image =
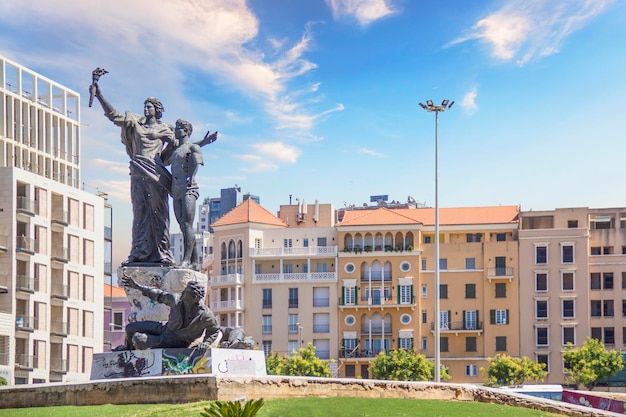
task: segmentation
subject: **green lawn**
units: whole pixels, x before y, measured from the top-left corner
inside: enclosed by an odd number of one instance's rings
[[[553,417],[557,415],[523,408],[481,403],[426,400],[348,398],[293,398],[267,401],[257,416],[262,417],[351,417],[461,417]],[[23,416],[42,417],[150,417],[165,416],[169,417],[186,416],[198,416],[208,402],[198,402],[196,403],[172,405],[167,404],[155,405],[110,405],[77,407],[73,406],[0,410],[0,417],[8,416],[15,417]]]

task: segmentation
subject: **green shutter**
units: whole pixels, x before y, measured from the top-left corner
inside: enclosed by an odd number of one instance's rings
[[[400,304],[401,300],[401,293],[400,289],[401,287],[399,284],[397,287],[397,300],[396,304]]]
[[[342,286],[341,299],[341,305],[345,305],[345,287]]]
[[[358,293],[358,287],[356,286],[354,287],[355,301],[355,305],[358,305],[359,304]]]

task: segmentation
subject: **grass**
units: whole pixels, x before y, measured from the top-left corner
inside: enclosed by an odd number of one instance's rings
[[[256,417],[424,417],[554,417],[558,415],[530,409],[485,403],[402,399],[379,399],[348,397],[339,398],[296,398],[268,400]],[[208,402],[198,402],[186,404],[126,405],[72,406],[37,408],[5,409],[0,410],[0,417],[8,416],[15,417],[25,416],[34,417],[153,417],[161,416],[176,417],[200,416],[200,412],[207,406]]]

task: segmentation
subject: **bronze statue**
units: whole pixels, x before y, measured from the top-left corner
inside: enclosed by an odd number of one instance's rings
[[[142,294],[152,300],[169,306],[170,310],[168,320],[165,324],[157,321],[143,321],[127,323],[125,330],[126,335],[124,345],[117,346],[114,351],[138,349],[159,348],[187,348],[204,334],[203,348],[207,348],[219,335],[219,328],[215,315],[203,303],[205,291],[201,284],[195,281],[190,281],[179,296],[154,288],[143,286],[127,276],[121,276],[120,281],[123,286],[139,290]]]
[[[142,264],[157,264],[163,266],[171,266],[174,262],[170,248],[169,225],[169,208],[168,195],[171,184],[171,176],[162,162],[162,158],[167,158],[173,149],[174,133],[171,127],[160,120],[164,109],[162,103],[154,97],[150,97],[144,101],[144,117],[128,111],[124,114],[119,113],[104,97],[95,77],[89,91],[99,101],[108,119],[121,128],[122,141],[130,158],[131,192],[131,200],[133,212],[132,239],[131,253],[123,265]]]
[[[200,263],[196,245],[193,224],[196,208],[196,204],[199,194],[197,185],[195,181],[195,176],[199,165],[203,165],[201,146],[214,142],[217,138],[217,131],[212,134],[207,133],[202,141],[195,143],[188,142],[193,130],[192,124],[179,118],[176,122],[174,131],[177,144],[170,156],[162,161],[167,165],[171,165],[172,176],[171,191],[175,215],[183,235],[184,249],[183,259],[179,267],[200,270]]]

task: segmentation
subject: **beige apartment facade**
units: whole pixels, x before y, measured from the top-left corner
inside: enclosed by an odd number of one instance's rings
[[[0,57],[0,375],[11,384],[81,381],[89,379],[92,355],[103,349],[103,291],[105,226],[104,219],[105,199],[80,190],[80,145],[79,94],[72,91],[10,60]]]
[[[432,360],[435,355],[435,263],[434,209],[430,208],[412,208],[394,209],[381,208],[373,210],[348,210],[337,228],[340,247],[338,293],[342,295],[339,304],[339,376],[369,378],[369,363],[380,352],[395,348],[414,348]],[[514,206],[499,207],[448,208],[440,209],[440,334],[441,362],[447,367],[454,382],[483,382],[480,368],[488,366],[486,359],[500,353],[519,356],[517,252],[518,207]]]
[[[276,217],[250,199],[245,201],[212,225],[214,232],[214,255],[213,274],[210,278],[209,306],[219,317],[221,325],[243,327],[265,353],[290,354],[311,342],[315,347],[317,356],[323,359],[337,358],[337,311],[336,307],[337,257],[337,247],[334,225],[336,212],[330,204],[308,204],[282,205]]]
[[[607,348],[624,350],[626,339],[626,251],[626,208],[613,208],[593,209],[582,207],[578,208],[566,208],[544,211],[525,211],[521,213],[520,232],[520,315],[528,319],[522,322],[520,328],[521,354],[546,364],[548,375],[545,382],[562,384],[567,382],[562,359],[564,348],[568,342],[579,348],[588,336],[602,341]]]

